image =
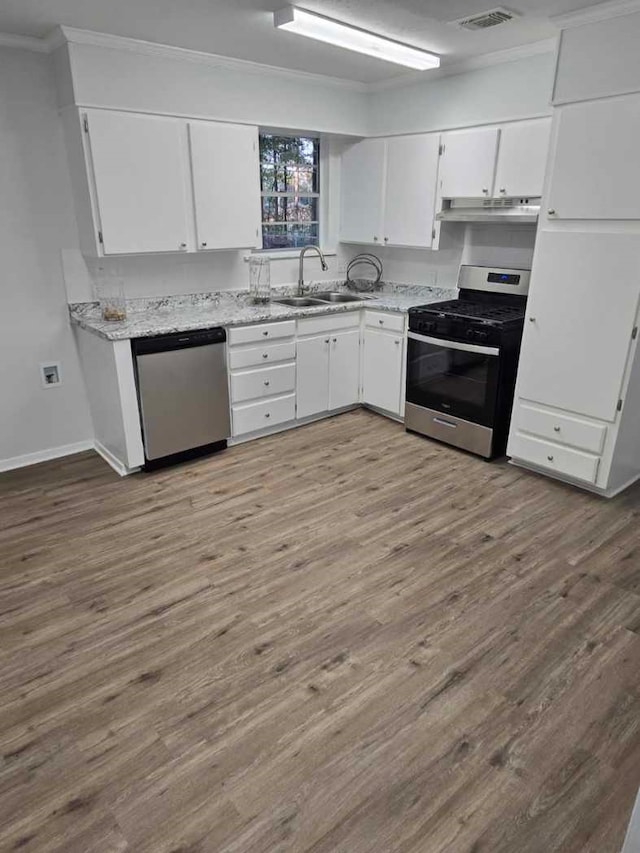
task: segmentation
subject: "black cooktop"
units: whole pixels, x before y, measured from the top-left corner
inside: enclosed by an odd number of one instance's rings
[[[522,319],[525,314],[525,304],[502,304],[486,302],[475,302],[468,300],[456,299],[443,302],[432,303],[422,306],[418,306],[415,310],[421,313],[435,313],[441,315],[472,318],[500,323]]]

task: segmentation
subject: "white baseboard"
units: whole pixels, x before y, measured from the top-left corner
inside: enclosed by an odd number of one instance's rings
[[[139,468],[129,469],[103,445],[97,440],[92,444],[92,447],[107,463],[112,469],[122,477],[139,470]]]
[[[4,459],[0,459],[0,472],[12,470],[67,456],[95,448],[93,440],[86,440],[84,441],[52,448],[45,450]]]

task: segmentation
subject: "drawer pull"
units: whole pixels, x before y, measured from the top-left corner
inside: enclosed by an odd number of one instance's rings
[[[554,458],[554,456],[552,455],[548,455],[547,458],[549,462],[553,462]]]
[[[379,325],[384,325],[384,321],[385,320],[381,319],[377,322],[379,322]]]
[[[269,331],[268,330],[265,330],[261,332],[263,336],[267,336],[269,335]]]
[[[270,418],[270,413],[268,412],[266,413],[265,414],[265,418]]]
[[[262,357],[264,358],[262,359],[267,359],[268,357],[268,353],[263,353]]]
[[[554,429],[554,432],[559,433],[561,431],[561,427],[556,425],[553,429]]]
[[[270,381],[269,380],[265,380],[264,382],[264,386],[268,387],[270,385]]]
[[[438,417],[434,417],[433,422],[440,425],[445,426],[449,428],[455,429],[457,428],[457,424]]]

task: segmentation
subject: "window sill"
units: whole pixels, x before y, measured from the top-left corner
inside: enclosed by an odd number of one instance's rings
[[[268,258],[271,260],[285,260],[298,259],[300,255],[300,249],[296,250],[275,250],[271,251],[267,250],[257,250],[248,255],[244,255],[244,261],[249,262],[252,257],[259,257]],[[322,249],[323,254],[327,257],[332,257],[337,255],[337,250],[335,249],[328,250]]]

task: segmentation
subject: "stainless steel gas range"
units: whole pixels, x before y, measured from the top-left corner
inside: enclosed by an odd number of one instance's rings
[[[505,454],[530,275],[530,270],[494,268],[462,265],[458,275],[458,299],[410,308],[407,355],[405,429],[439,440],[489,459]]]

